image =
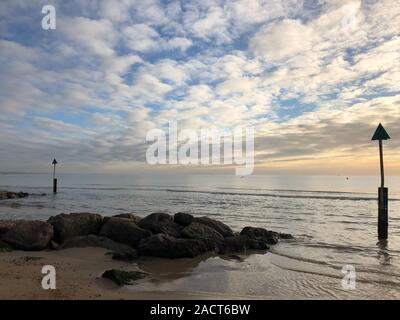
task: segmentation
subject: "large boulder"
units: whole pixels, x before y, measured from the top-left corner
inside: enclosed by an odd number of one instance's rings
[[[18,223],[18,220],[0,220],[0,238],[8,231]]]
[[[234,236],[225,238],[223,242],[219,245],[219,254],[223,254],[235,252],[244,252],[251,249],[256,250],[265,250],[269,249],[268,244],[263,240],[251,239],[245,235],[235,234]]]
[[[33,220],[34,221],[29,221],[20,221],[3,235],[2,240],[11,245],[17,249],[31,251],[35,251],[42,250],[48,247],[49,243],[53,236],[53,226],[45,222]]]
[[[174,222],[173,218],[169,214],[157,212],[158,213],[153,213],[147,216],[139,221],[138,226],[142,228],[150,231],[154,234],[162,233],[170,235],[174,237],[179,237],[183,227],[178,224]]]
[[[185,227],[190,225],[192,222],[194,218],[193,216],[187,213],[181,212],[179,212],[174,215],[174,221],[180,225]]]
[[[194,218],[193,221],[207,226],[215,230],[219,233],[224,237],[230,237],[234,235],[234,234],[230,227],[219,221],[206,217],[201,217],[199,218]]]
[[[158,234],[146,239],[142,240],[138,247],[139,255],[149,256],[153,256],[173,259],[176,258],[184,258],[186,257],[191,258],[206,252],[208,251],[207,245],[204,241],[197,239],[177,239],[173,237],[166,234]]]
[[[115,241],[119,242],[124,243],[131,246],[136,247],[142,239],[147,238],[151,236],[151,232],[142,228],[138,227],[134,221],[130,219],[124,218],[111,217],[107,219],[107,220],[102,227],[99,234],[101,236],[107,237]]]
[[[212,228],[200,223],[194,222],[182,230],[181,235],[183,238],[194,239],[200,239],[206,243],[209,250],[216,250],[221,243],[223,242],[224,238],[222,235]]]
[[[115,215],[112,217],[120,218],[124,218],[132,220],[133,222],[137,224],[142,218],[132,213],[125,213],[121,214]]]
[[[59,249],[77,248],[88,247],[97,247],[104,248],[110,250],[119,255],[124,256],[128,256],[133,258],[137,257],[137,251],[133,248],[128,245],[122,243],[118,243],[110,239],[105,237],[101,237],[93,235],[88,235],[86,236],[80,236],[69,238],[63,243],[59,247]]]
[[[273,244],[271,245],[278,243],[279,239],[279,233],[267,230],[263,228],[247,227],[246,227],[239,233],[242,235],[246,235],[249,239],[260,240],[266,241],[269,244]]]
[[[54,226],[54,240],[59,243],[63,242],[67,239],[71,237],[88,235],[93,234],[97,235],[101,227],[103,219],[100,214],[90,213],[73,213],[69,214],[62,214],[49,218],[47,222]]]

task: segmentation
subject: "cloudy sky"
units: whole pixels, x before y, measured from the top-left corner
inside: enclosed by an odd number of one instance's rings
[[[170,120],[178,120],[180,128],[232,128],[239,125],[255,127],[256,173],[297,174],[378,174],[377,144],[369,141],[377,124],[382,122],[393,139],[385,143],[387,173],[400,175],[400,6],[398,0],[230,0],[167,1],[163,0],[44,0],[1,0],[0,7],[0,171],[46,171],[54,155],[59,159],[65,172],[132,172],[155,169],[145,164],[146,134],[151,128],[163,128]],[[56,8],[56,30],[42,30],[42,7],[48,3]]]

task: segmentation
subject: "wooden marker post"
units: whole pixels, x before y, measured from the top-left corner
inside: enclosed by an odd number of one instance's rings
[[[55,174],[56,164],[58,163],[54,157],[54,159],[52,163],[54,167],[53,168],[53,193],[56,194],[57,192],[57,179],[55,178]]]
[[[381,185],[378,191],[378,240],[386,240],[388,237],[388,188],[385,187],[384,172],[383,149],[383,145],[382,141],[390,139],[390,137],[380,122],[373,136],[371,141],[379,140],[380,165],[381,179]]]

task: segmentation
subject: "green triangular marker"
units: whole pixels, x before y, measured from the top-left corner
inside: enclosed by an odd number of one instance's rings
[[[380,122],[371,140],[386,140],[390,139],[390,137]]]

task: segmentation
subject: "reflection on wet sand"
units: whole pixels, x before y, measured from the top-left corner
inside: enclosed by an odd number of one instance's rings
[[[379,260],[381,264],[386,265],[390,265],[391,263],[391,255],[389,254],[388,241],[389,240],[379,240],[377,243],[378,250],[377,251],[378,260]]]
[[[238,254],[216,255],[218,254],[209,253],[192,258],[170,259],[144,257],[139,260],[138,263],[139,268],[145,272],[149,273],[152,276],[150,281],[154,283],[171,281],[189,276],[201,271],[204,267],[208,270],[221,267],[224,261],[228,262],[230,264],[245,262],[248,257],[254,254],[265,254],[267,251],[254,251],[252,250],[245,253]],[[224,266],[225,271],[229,270],[229,266]]]

